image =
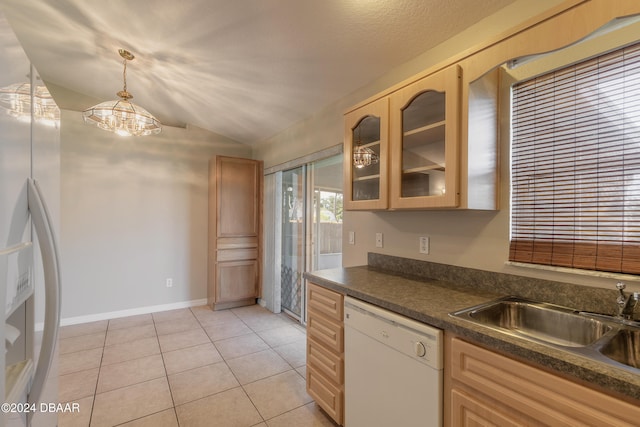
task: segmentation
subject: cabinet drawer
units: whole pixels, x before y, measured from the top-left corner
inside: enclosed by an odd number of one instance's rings
[[[308,307],[309,311],[314,310],[339,322],[343,322],[343,295],[341,294],[310,283],[308,289]]]
[[[333,352],[326,349],[324,345],[316,342],[312,339],[307,339],[307,364],[311,366],[316,370],[322,373],[335,384],[339,385],[343,383],[344,363],[341,357]]]
[[[307,333],[308,337],[312,338],[317,342],[325,345],[328,349],[340,355],[343,351],[343,340],[344,330],[342,325],[314,312],[316,311],[309,310],[308,314]]]
[[[222,250],[218,249],[217,254],[217,261],[220,262],[232,261],[249,260],[254,260],[258,258],[258,250],[254,248],[243,248],[241,249],[226,249]]]
[[[343,392],[342,388],[337,387],[328,380],[319,372],[314,369],[310,366],[307,366],[306,375],[307,392],[338,424],[342,425],[343,421]]]
[[[531,417],[546,425],[599,426],[619,427],[636,425],[640,417],[640,407],[531,366],[458,339],[454,338],[451,343],[451,374],[452,378],[477,390],[514,410]]]
[[[259,244],[259,240],[257,236],[243,236],[237,237],[221,237],[217,239],[216,244],[216,248],[219,250],[230,249],[253,248],[257,248]]]
[[[536,425],[534,421],[524,419],[518,420],[515,414],[504,414],[497,411],[495,405],[489,402],[485,402],[477,396],[472,396],[462,391],[453,389],[451,392],[451,403],[452,407],[451,422],[451,426],[466,426],[489,427],[501,426],[502,427],[521,427],[525,426]]]

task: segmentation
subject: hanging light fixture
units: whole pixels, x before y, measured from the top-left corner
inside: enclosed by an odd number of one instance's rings
[[[35,120],[49,127],[55,127],[59,125],[60,121],[60,110],[55,101],[46,87],[42,85],[36,85],[34,89],[34,116]]]
[[[358,126],[358,135],[357,139],[356,146],[353,151],[353,163],[355,167],[359,169],[363,168],[372,164],[377,164],[379,160],[378,155],[371,149],[367,147],[363,147],[361,144],[360,135],[360,129]]]
[[[119,49],[119,53],[123,60],[124,71],[123,72],[123,78],[124,86],[122,91],[117,92],[117,96],[121,99],[101,103],[88,109],[83,112],[83,116],[84,122],[96,126],[101,129],[114,132],[122,136],[140,136],[161,133],[161,124],[156,118],[143,108],[128,101],[134,97],[127,91],[126,72],[127,61],[133,60],[135,56],[125,49]]]
[[[15,83],[0,89],[0,104],[6,111],[9,115],[21,121],[27,122],[31,120],[31,83]],[[60,120],[60,111],[45,85],[36,85],[34,89],[33,98],[34,103],[33,114],[34,119],[41,123],[50,126],[56,126]]]
[[[30,122],[31,114],[31,85],[28,83],[15,83],[0,89],[0,103],[6,110],[7,114],[19,120]]]

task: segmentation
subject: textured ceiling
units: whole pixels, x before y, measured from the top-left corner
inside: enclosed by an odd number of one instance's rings
[[[55,97],[62,108],[81,111],[97,102],[116,98],[115,93],[122,88],[122,62],[116,51],[123,46],[137,56],[127,67],[128,90],[134,95],[134,100],[168,125],[183,126],[188,123],[250,145],[261,142],[454,35],[515,0],[136,0],[56,0],[44,1],[0,0],[27,53],[44,80],[50,83]]]

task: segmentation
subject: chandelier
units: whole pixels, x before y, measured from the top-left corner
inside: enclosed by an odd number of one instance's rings
[[[123,79],[124,85],[122,91],[117,92],[118,100],[107,101],[99,104],[87,109],[83,112],[83,118],[84,122],[104,130],[110,131],[122,136],[140,136],[161,133],[161,123],[145,109],[128,101],[134,97],[127,91],[126,72],[127,62],[132,60],[136,57],[125,49],[119,49],[119,53],[123,60]]]
[[[10,116],[22,121],[28,122],[31,118],[31,83],[15,83],[0,89],[0,104]],[[60,120],[60,110],[45,85],[35,85],[33,92],[33,116],[35,120],[49,126],[56,126]]]
[[[360,138],[360,130],[358,127],[358,135],[355,149],[353,151],[353,164],[356,168],[360,169],[373,164],[377,164],[379,160],[379,156],[370,148],[362,146]]]

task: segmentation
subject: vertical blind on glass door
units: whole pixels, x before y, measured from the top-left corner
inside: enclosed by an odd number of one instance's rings
[[[640,274],[640,43],[516,84],[512,90],[512,204],[510,260],[520,262],[593,270]]]

